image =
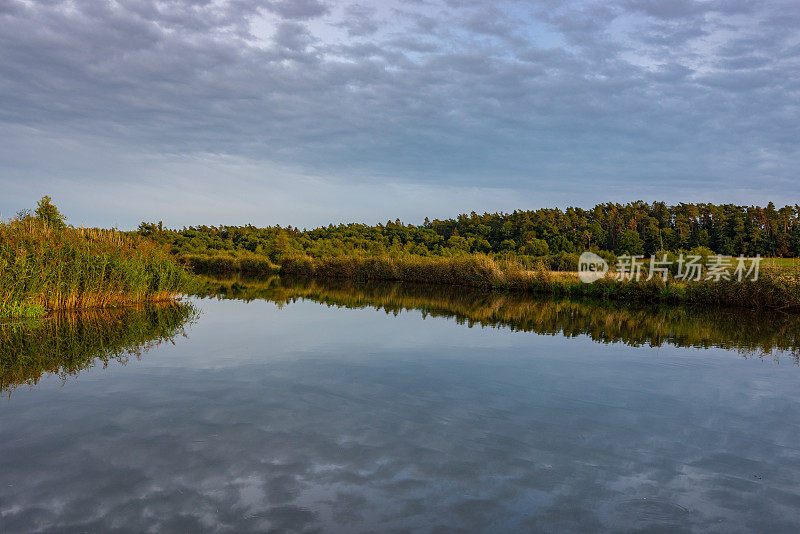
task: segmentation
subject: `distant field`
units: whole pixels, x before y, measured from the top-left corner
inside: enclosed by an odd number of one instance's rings
[[[791,271],[800,270],[800,258],[787,258],[772,257],[768,258],[762,258],[761,268],[776,268],[780,270]],[[552,276],[557,279],[578,279],[578,271],[550,271]],[[531,275],[535,274],[536,271],[530,270],[524,272]]]
[[[800,267],[800,258],[765,258],[761,261],[763,266],[775,267],[783,269],[796,269]]]

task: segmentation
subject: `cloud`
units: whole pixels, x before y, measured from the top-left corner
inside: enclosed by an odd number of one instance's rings
[[[683,2],[669,4],[639,1],[542,3],[422,2],[256,2],[225,0],[214,2],[123,0],[105,4],[54,2],[48,5],[11,0],[0,14],[0,123],[6,131],[22,128],[73,139],[105,139],[143,154],[190,156],[209,153],[264,162],[264,168],[291,167],[335,184],[354,176],[395,183],[539,190],[543,204],[557,202],[559,182],[573,182],[576,203],[592,204],[606,189],[593,184],[613,181],[629,192],[620,200],[640,198],[667,179],[696,182],[699,190],[742,189],[748,182],[778,198],[798,193],[790,184],[800,153],[786,140],[799,137],[797,27],[784,22],[800,16],[796,3]],[[46,172],[37,160],[17,161],[13,171],[0,178],[6,185],[30,175],[44,181]],[[17,209],[0,198],[0,211]],[[762,166],[764,153],[771,154],[769,168]],[[64,173],[64,180],[84,179]]]
[[[339,26],[345,28],[350,36],[362,37],[375,34],[383,23],[375,17],[377,11],[374,7],[357,4],[352,4],[346,7],[343,19]]]
[[[266,7],[271,11],[286,19],[306,20],[316,18],[325,15],[329,13],[329,7],[324,3],[317,0],[283,0],[279,1],[266,2]]]
[[[313,41],[313,38],[304,25],[292,22],[282,22],[278,27],[274,39],[275,44],[279,47],[285,48],[291,51],[302,54]]]

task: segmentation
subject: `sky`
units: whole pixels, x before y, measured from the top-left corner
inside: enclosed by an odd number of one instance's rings
[[[0,0],[0,216],[7,218],[49,194],[73,224],[135,228],[139,222],[163,220],[168,226],[234,224],[313,226],[344,222],[375,223],[398,218],[413,223],[465,213],[574,206],[590,207],[599,202],[656,201],[785,205],[800,203],[800,1],[691,0],[536,1],[408,0],[402,1],[256,0]]]

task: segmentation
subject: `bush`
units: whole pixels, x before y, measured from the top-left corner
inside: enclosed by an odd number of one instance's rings
[[[262,255],[242,255],[238,257],[227,255],[209,255],[185,254],[178,257],[179,261],[197,274],[206,274],[229,275],[235,273],[250,275],[265,275],[272,274],[278,271],[278,267],[270,261],[269,257]]]

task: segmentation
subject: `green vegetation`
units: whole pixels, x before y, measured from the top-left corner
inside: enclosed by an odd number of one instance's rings
[[[795,257],[789,258],[767,258],[762,262],[765,266],[789,272],[800,270],[800,258]]]
[[[547,294],[593,296],[613,300],[732,305],[750,307],[799,308],[798,281],[800,270],[795,259],[800,254],[800,206],[776,208],[770,203],[766,208],[728,205],[643,203],[637,202],[626,204],[601,204],[589,210],[577,208],[462,215],[454,219],[427,221],[418,227],[397,221],[373,226],[351,224],[304,230],[276,227],[195,227],[169,231],[162,224],[142,223],[137,233],[167,247],[197,273],[229,274],[272,273],[279,264],[281,274],[366,280],[386,280],[486,287]],[[678,254],[699,256],[705,266],[713,254],[778,257],[765,261],[760,280],[754,283],[713,282],[683,283],[674,279],[633,282],[606,279],[590,285],[581,284],[575,275],[562,274],[577,271],[579,252],[591,249],[613,266],[620,254],[668,256],[675,275]]]
[[[57,313],[45,320],[8,322],[0,322],[0,391],[10,391],[25,384],[34,386],[45,373],[60,375],[63,379],[100,364],[106,367],[111,360],[124,364],[130,356],[140,357],[143,352],[182,333],[185,325],[195,319],[197,312],[192,306],[170,302],[157,305],[147,305],[137,308],[106,310],[75,310]]]
[[[306,230],[276,227],[195,227],[169,231],[162,224],[142,223],[136,233],[67,227],[63,216],[46,196],[32,215],[24,212],[0,226],[0,315],[35,316],[63,308],[120,306],[171,298],[192,284],[186,268],[198,273],[262,275],[274,274],[456,285],[568,296],[594,296],[608,300],[683,303],[800,309],[800,263],[800,206],[780,208],[701,204],[668,206],[663,203],[602,204],[587,211],[577,208],[462,215],[454,219],[428,221],[418,227],[397,221],[373,226],[353,224]],[[618,254],[666,254],[670,260],[683,253],[700,256],[704,264],[715,251],[727,255],[769,255],[757,282],[685,282],[655,277],[649,281],[620,281],[608,277],[592,284],[581,284],[576,275],[579,251],[594,250],[613,266]]]
[[[281,274],[321,278],[335,278],[365,281],[384,280],[431,284],[443,284],[575,297],[591,296],[608,300],[657,302],[765,308],[800,309],[800,270],[790,273],[775,269],[762,269],[757,281],[709,280],[690,282],[677,281],[670,277],[665,281],[656,276],[649,280],[622,280],[609,276],[590,284],[581,282],[576,273],[557,273],[546,269],[526,270],[515,261],[497,261],[488,256],[471,255],[457,258],[405,257],[400,258],[380,257],[376,258],[346,257],[318,258],[301,257],[285,259],[281,267]]]
[[[778,352],[789,352],[796,362],[800,356],[800,315],[767,310],[746,310],[729,308],[627,303],[573,297],[565,298],[543,298],[509,291],[401,283],[375,282],[355,283],[351,280],[292,278],[283,276],[260,279],[237,278],[227,279],[204,278],[204,283],[196,289],[198,296],[246,300],[267,299],[282,307],[299,299],[307,299],[328,305],[350,308],[372,307],[395,315],[404,310],[418,310],[425,316],[455,318],[460,324],[510,328],[515,331],[530,331],[542,334],[561,334],[569,337],[585,335],[598,342],[656,346],[667,344],[679,346],[704,347],[717,346],[736,350],[746,355],[778,357]]]
[[[496,259],[514,259],[526,268],[543,263],[552,270],[575,271],[579,254],[585,250],[596,251],[610,261],[624,253],[646,255],[694,250],[714,254],[777,257],[800,257],[800,206],[786,206],[778,209],[771,203],[766,207],[702,204],[683,204],[668,206],[662,202],[646,203],[639,201],[626,204],[602,204],[586,210],[580,208],[552,209],[506,213],[460,215],[454,219],[426,221],[420,226],[404,224],[398,220],[372,226],[360,224],[337,225],[307,230],[279,227],[257,228],[253,226],[203,226],[168,231],[161,224],[141,223],[139,233],[167,246],[176,255],[226,256],[259,255],[277,265],[286,258],[299,255],[320,258],[353,255],[367,257],[431,256],[454,257],[472,254],[485,254]]]
[[[225,254],[212,256],[206,255],[187,255],[178,257],[180,262],[195,272],[220,275],[228,275],[234,273],[249,275],[269,275],[278,272],[279,266],[272,263],[268,257],[251,254],[242,254],[235,256]]]
[[[56,206],[52,204],[52,199],[48,196],[44,196],[38,203],[34,213],[36,219],[40,221],[45,225],[56,230],[63,230],[66,226],[66,216],[60,213],[60,212]]]
[[[189,283],[190,275],[167,253],[151,241],[112,230],[88,229],[66,226],[64,218],[46,196],[40,201],[35,217],[23,212],[16,218],[6,221],[0,220],[0,316],[41,316],[49,311],[74,308],[126,306],[146,302],[171,299]]]

